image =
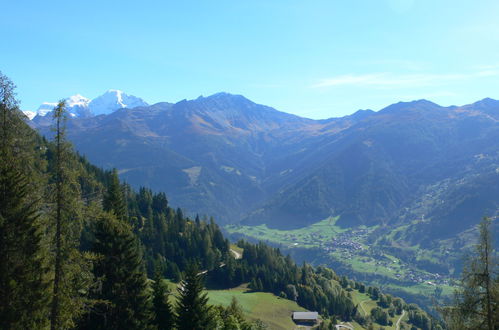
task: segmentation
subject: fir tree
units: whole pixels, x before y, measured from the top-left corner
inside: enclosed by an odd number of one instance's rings
[[[233,296],[231,300],[231,304],[228,306],[226,310],[227,310],[228,314],[232,315],[237,321],[238,324],[243,325],[245,324],[245,321],[242,308],[235,297]]]
[[[179,330],[203,329],[209,320],[210,309],[207,304],[208,301],[207,294],[202,292],[204,288],[203,287],[202,275],[200,273],[198,266],[195,264],[190,264],[186,271],[184,280],[181,281],[178,290],[179,295],[176,308],[177,317],[176,320],[176,325]]]
[[[155,279],[154,290],[154,296],[153,301],[155,313],[155,323],[158,329],[159,330],[168,330],[173,328],[174,324],[174,316],[172,308],[168,298],[169,292],[165,285],[162,283],[162,279],[158,274]]]
[[[95,276],[100,280],[99,288],[94,293],[93,298],[100,301],[86,317],[81,328],[96,329],[152,329],[152,305],[148,285],[143,266],[142,258],[137,240],[129,224],[116,218],[113,214],[105,213],[96,221],[94,230],[95,240],[92,251],[101,257],[94,267]]]
[[[111,172],[110,182],[108,183],[107,192],[104,197],[103,203],[103,207],[105,211],[111,212],[115,214],[118,219],[123,220],[127,219],[127,209],[123,194],[123,193],[118,177],[117,169],[113,169],[112,174]]]
[[[33,169],[33,135],[23,121],[14,96],[14,84],[0,72],[0,177],[0,329],[18,329],[43,328],[48,324],[47,309],[49,298],[47,275],[46,250],[42,240],[41,215],[39,211],[40,207],[37,183]]]

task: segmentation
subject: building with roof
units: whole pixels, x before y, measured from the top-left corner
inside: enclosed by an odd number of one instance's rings
[[[318,322],[318,318],[319,318],[318,312],[293,312],[292,314],[292,318],[295,323],[300,324],[315,324]]]

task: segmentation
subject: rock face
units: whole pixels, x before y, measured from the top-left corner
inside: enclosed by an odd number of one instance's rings
[[[403,223],[424,216],[432,226],[431,234],[443,236],[465,230],[479,221],[484,214],[495,215],[499,207],[499,102],[489,99],[458,107],[443,107],[425,100],[396,103],[377,112],[365,110],[346,117],[317,120],[302,118],[254,103],[242,96],[222,93],[174,104],[162,103],[148,106],[137,98],[131,99],[115,91],[87,103],[90,110],[95,103],[102,110],[125,106],[135,108],[94,117],[78,116],[69,121],[68,133],[79,152],[86,155],[93,163],[107,168],[116,167],[123,179],[135,186],[143,185],[167,192],[172,204],[182,206],[191,214],[214,215],[221,223],[240,222],[251,224],[265,223],[276,228],[295,228],[313,223],[332,215],[340,215],[339,224],[347,226]],[[48,133],[45,123],[34,121],[40,130]]]

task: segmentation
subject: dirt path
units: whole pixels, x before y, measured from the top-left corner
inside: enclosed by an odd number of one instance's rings
[[[400,328],[400,323],[405,314],[405,310],[403,310],[401,315],[397,321],[396,324],[396,330],[399,330]]]
[[[370,299],[366,299],[366,300],[361,301],[359,304],[360,307],[364,313],[364,316],[368,316],[367,312],[366,311],[363,306],[363,303],[369,300]]]

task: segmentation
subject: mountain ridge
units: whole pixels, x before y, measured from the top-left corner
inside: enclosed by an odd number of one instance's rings
[[[211,96],[179,101],[173,104],[164,102],[89,118],[72,118],[69,123],[69,136],[78,150],[100,166],[118,168],[122,177],[133,185],[146,184],[159,191],[166,190],[175,205],[183,205],[189,212],[218,216],[223,223],[242,222],[246,224],[265,224],[282,228],[304,226],[332,215],[340,215],[339,224],[346,226],[400,222],[403,207],[412,207],[423,189],[449,178],[456,184],[462,179],[490,172],[499,157],[494,150],[499,150],[498,100],[484,99],[468,105],[444,107],[427,100],[395,103],[378,111],[362,110],[348,116],[319,120],[303,118],[255,103],[241,95],[218,93]],[[35,126],[48,134],[46,122],[34,119]],[[488,155],[480,161],[488,167],[477,167],[475,155]],[[488,208],[494,210],[489,201]]]
[[[66,109],[71,117],[90,117],[105,114],[109,114],[117,110],[125,108],[133,108],[141,106],[146,106],[150,105],[140,98],[132,95],[129,95],[120,90],[110,89],[103,94],[93,99],[89,99],[79,94],[72,95],[64,99],[66,102]],[[26,116],[32,121],[35,117],[44,117],[52,111],[57,106],[57,102],[43,102],[36,111],[23,111]]]

